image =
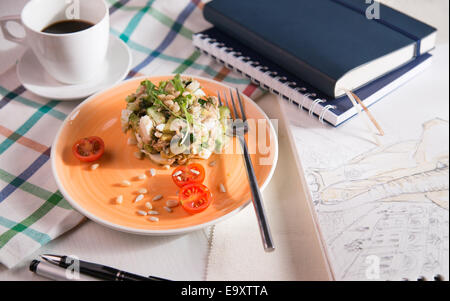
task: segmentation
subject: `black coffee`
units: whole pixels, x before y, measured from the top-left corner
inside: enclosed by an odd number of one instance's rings
[[[58,34],[63,34],[76,32],[84,30],[94,25],[93,23],[86,21],[76,19],[78,20],[65,20],[56,22],[46,27],[41,31],[45,33]]]

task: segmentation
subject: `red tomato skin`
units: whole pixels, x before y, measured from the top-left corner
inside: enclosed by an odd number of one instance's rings
[[[82,138],[75,143],[72,148],[72,151],[75,157],[79,160],[83,162],[92,162],[97,160],[104,154],[105,146],[104,142],[103,141],[100,137],[96,136],[92,136],[90,137]],[[78,146],[85,140],[87,140],[92,143],[93,142],[97,141],[100,145],[98,152],[92,155],[88,156],[83,156],[78,153]]]
[[[203,182],[205,178],[205,171],[202,165],[198,163],[192,163],[188,165],[183,165],[179,166],[173,171],[172,175],[172,179],[177,186],[181,188],[182,187],[189,184],[196,183],[203,183]],[[185,174],[188,173],[188,180],[184,180],[180,181],[177,177],[183,178],[187,175]],[[190,171],[192,169],[196,170],[200,173],[198,175],[194,174]],[[178,171],[182,171],[182,174],[178,176],[174,176]]]
[[[212,194],[209,189],[209,188],[202,184],[194,183],[190,183],[181,188],[178,197],[181,205],[184,210],[191,214],[195,214],[203,211],[208,208],[212,201]],[[190,189],[198,190],[193,193],[198,194],[199,198],[200,198],[204,198],[205,202],[196,208],[190,205],[198,199],[198,198],[194,199],[191,203],[187,203],[185,197],[188,198],[188,196],[185,196],[185,192]]]

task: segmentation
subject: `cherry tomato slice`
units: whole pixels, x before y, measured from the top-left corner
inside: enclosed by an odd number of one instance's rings
[[[92,137],[83,138],[79,140],[73,145],[72,150],[75,157],[81,161],[86,162],[90,162],[98,160],[103,154],[105,148],[103,140],[99,137],[95,136],[90,136]]]
[[[174,182],[177,186],[182,187],[188,184],[195,183],[202,183],[205,177],[205,171],[202,165],[197,163],[192,163],[186,166],[185,165],[179,166],[174,170],[172,174],[172,178]]]
[[[205,185],[196,183],[190,183],[181,188],[178,197],[180,202],[184,210],[191,214],[198,213],[204,210],[210,205],[212,198],[212,194],[209,189]]]

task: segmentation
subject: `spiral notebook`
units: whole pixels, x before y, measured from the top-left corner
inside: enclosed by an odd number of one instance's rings
[[[285,70],[256,52],[216,28],[212,28],[193,35],[193,43],[196,48],[225,66],[247,77],[263,89],[275,94],[293,103],[300,109],[308,110],[310,116],[315,115],[321,122],[325,121],[334,126],[338,126],[358,113],[350,99],[346,96],[331,98],[316,88]],[[408,81],[431,64],[432,55],[425,53],[415,58],[402,66],[354,91],[367,107],[373,104]]]

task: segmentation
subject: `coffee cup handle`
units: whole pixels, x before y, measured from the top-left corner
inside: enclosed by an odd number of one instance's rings
[[[0,29],[2,32],[5,39],[19,44],[26,45],[25,41],[25,37],[18,37],[12,34],[6,26],[8,22],[14,22],[22,26],[23,26],[19,15],[10,15],[12,16],[8,16],[2,17],[0,19]]]

